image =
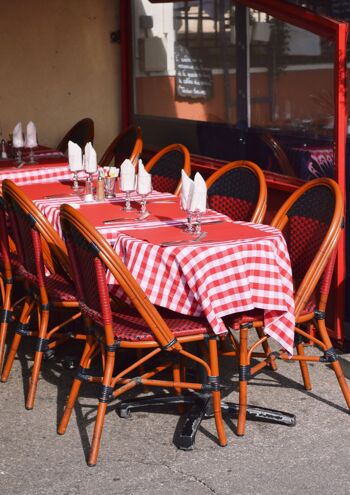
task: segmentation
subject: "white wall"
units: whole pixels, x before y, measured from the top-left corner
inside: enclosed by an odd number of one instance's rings
[[[119,25],[119,0],[2,0],[0,12],[0,123],[5,138],[11,132],[16,122],[21,120],[25,127],[27,120],[33,120],[37,125],[40,144],[55,146],[66,131],[79,119],[89,116],[95,121],[95,143],[99,156],[120,129],[120,108],[119,45],[110,42],[110,32],[115,31]]]

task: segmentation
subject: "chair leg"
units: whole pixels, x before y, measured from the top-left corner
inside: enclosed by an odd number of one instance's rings
[[[39,376],[43,355],[42,342],[46,339],[48,323],[50,312],[45,310],[41,312],[41,317],[39,333],[37,343],[37,349],[35,353],[34,361],[30,384],[25,406],[29,410],[33,409],[36,393]]]
[[[335,373],[340,387],[347,405],[350,410],[350,391],[344,376],[343,371],[338,359],[334,360],[336,361],[331,362],[331,366]],[[332,344],[327,331],[324,320],[318,320],[318,326],[319,332],[322,340],[326,346],[326,351],[332,348]]]
[[[58,434],[63,435],[66,431],[76,400],[78,396],[82,381],[79,377],[76,377],[73,382],[68,399],[66,404],[65,409],[57,430]],[[96,344],[92,345],[95,339],[91,336],[88,336],[85,345],[82,356],[80,360],[80,369],[88,369],[90,365],[91,361],[91,357],[96,348]]]
[[[213,409],[218,439],[220,446],[227,446],[227,440],[224,428],[222,415],[221,402],[221,394],[220,389],[212,392]],[[210,367],[212,376],[220,378],[219,377],[218,352],[216,339],[209,339],[209,353]]]
[[[2,383],[7,381],[12,368],[13,363],[15,358],[22,338],[21,334],[16,332],[13,338],[11,345],[5,365],[2,374],[1,379]],[[19,321],[20,324],[24,324],[28,323],[30,314],[33,307],[33,302],[28,297],[25,301]]]
[[[104,397],[104,393],[111,387],[113,373],[115,360],[115,352],[106,352],[106,364],[102,384],[102,393],[99,401],[96,419],[91,446],[89,454],[88,463],[89,466],[93,466],[96,465],[100,444],[104,422],[105,415],[107,407],[107,403]]]
[[[303,380],[305,390],[312,390],[311,380],[310,377],[307,362],[305,361],[299,361],[299,364]],[[304,344],[301,342],[297,340],[296,346],[297,354],[301,356],[305,356],[304,348]],[[297,339],[299,335],[300,337],[300,335],[296,333]]]
[[[272,351],[268,343],[268,341],[264,341],[262,344],[263,349],[267,358],[271,353]],[[277,369],[277,364],[275,360],[276,359],[272,359],[269,364],[269,367],[274,371],[278,370]],[[257,332],[259,338],[263,338],[264,337],[264,333],[262,328],[256,328],[256,332]]]
[[[239,358],[239,409],[237,425],[237,435],[242,436],[245,434],[245,429],[247,409],[248,380],[247,370],[249,370],[248,351],[248,332],[249,328],[242,325],[240,328],[240,335]]]
[[[11,314],[12,309],[11,300],[12,288],[12,284],[6,283],[3,297],[2,320],[0,326],[0,373],[2,369],[5,351],[5,346],[6,340],[9,321],[8,320],[8,315]]]

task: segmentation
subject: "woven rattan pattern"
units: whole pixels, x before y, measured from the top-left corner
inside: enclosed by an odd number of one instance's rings
[[[181,170],[184,164],[184,156],[182,152],[178,150],[171,150],[160,157],[158,161],[153,165],[151,172],[152,176],[155,175],[167,177],[174,179],[176,183],[180,180],[181,176]]]
[[[235,221],[250,221],[255,208],[255,204],[245,200],[239,198],[223,196],[219,195],[210,195],[208,198],[208,204],[209,208],[222,213],[228,216]]]
[[[212,184],[208,191],[208,195],[209,199],[213,195],[217,195],[238,198],[247,201],[255,205],[258,199],[260,187],[258,177],[250,169],[243,167],[237,167],[228,171]]]
[[[113,331],[116,339],[132,341],[149,341],[154,340],[154,336],[145,322],[133,308],[127,308],[120,312],[112,312],[113,326]],[[158,311],[174,334],[175,337],[184,337],[188,335],[203,334],[211,332],[210,327],[204,318],[186,317],[172,311],[157,307]],[[103,326],[104,321],[102,315],[96,311],[92,310],[84,304],[80,304],[83,312],[97,323]]]
[[[102,300],[97,288],[101,282],[97,278],[103,276],[105,285],[105,296],[108,301],[108,292],[103,270],[102,274],[100,268],[101,263],[97,257],[93,249],[74,228],[70,226],[68,237],[66,232],[66,242],[72,264],[72,266],[77,293],[80,301],[84,303],[86,307],[102,315],[106,301]],[[106,314],[106,320],[111,320],[110,314]]]

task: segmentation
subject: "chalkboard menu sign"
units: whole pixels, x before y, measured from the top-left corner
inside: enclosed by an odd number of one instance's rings
[[[177,97],[189,99],[208,99],[212,97],[212,74],[210,69],[204,67],[202,61],[199,57],[194,58],[184,46],[176,43],[175,50],[176,89],[176,93]]]
[[[331,0],[331,16],[339,20],[343,20],[348,21],[350,20],[350,1],[348,0]]]

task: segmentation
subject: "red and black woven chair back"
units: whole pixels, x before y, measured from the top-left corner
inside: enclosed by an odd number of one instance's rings
[[[113,159],[115,166],[119,167],[125,159],[129,159],[136,165],[140,154],[141,154],[143,145],[141,131],[140,127],[130,126],[116,137],[108,147],[99,162],[100,166],[110,166]]]
[[[208,207],[229,216],[233,221],[253,221],[257,222],[261,221],[266,208],[266,186],[263,174],[257,165],[251,162],[243,161],[236,161],[226,165],[216,172],[207,180],[208,194]]]
[[[334,264],[332,257],[340,235],[343,221],[343,201],[339,186],[331,179],[324,178],[313,180],[307,183],[292,194],[281,208],[272,221],[271,225],[281,229],[286,240],[290,258],[297,302],[297,294],[302,290],[304,294],[305,304],[311,296],[320,281],[323,273],[330,267],[332,272]],[[296,301],[296,314],[301,310]]]
[[[288,248],[291,261],[293,276],[294,280],[301,280],[305,275],[309,267],[320,247],[328,230],[333,217],[335,204],[335,198],[330,189],[325,186],[321,185],[310,189],[297,199],[290,209],[287,214],[289,222],[283,232],[287,241]]]
[[[27,276],[37,283],[40,288],[45,288],[45,271],[40,234],[36,228],[36,219],[29,213],[16,201],[15,197],[8,193],[6,187],[4,187],[4,197],[6,201],[8,214],[10,222],[10,226],[19,260],[22,265]]]
[[[57,150],[65,153],[68,147],[68,142],[72,141],[77,144],[83,149],[88,142],[93,142],[94,138],[94,121],[90,118],[84,118],[76,123],[67,133],[62,139],[58,145]]]
[[[72,270],[74,280],[79,301],[83,311],[95,321],[103,319],[104,323],[111,324],[112,320],[111,310],[109,300],[109,294],[105,275],[106,268],[101,261],[98,255],[99,251],[95,244],[86,240],[76,228],[70,222],[62,222],[62,227],[64,230],[64,235]]]
[[[177,144],[171,145],[159,151],[145,166],[146,170],[151,173],[153,189],[162,192],[168,192],[177,194],[180,188],[181,178],[181,170],[184,169],[189,176],[191,173],[190,160],[190,156],[189,152],[185,146]]]

